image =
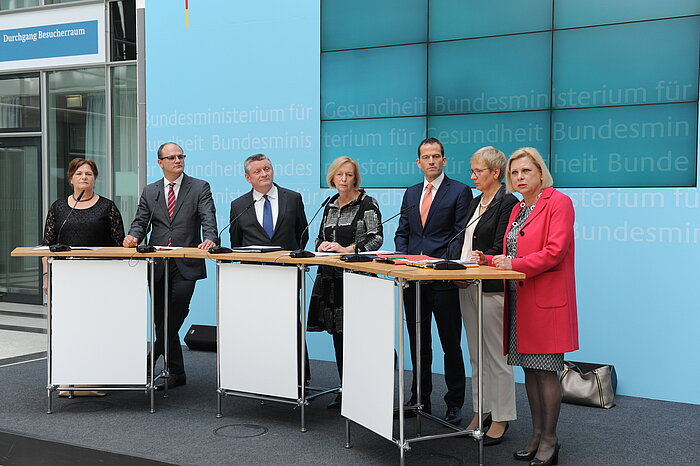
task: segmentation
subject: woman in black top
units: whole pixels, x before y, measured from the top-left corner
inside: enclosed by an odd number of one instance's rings
[[[97,194],[93,190],[98,172],[97,166],[94,161],[82,158],[75,158],[68,164],[67,175],[69,183],[73,189],[73,193],[66,199],[58,199],[51,205],[46,219],[43,242],[45,246],[59,243],[71,246],[88,246],[121,247],[125,234],[121,215],[115,204],[110,200]],[[47,289],[46,276],[46,263],[44,259],[44,289]]]
[[[509,366],[503,352],[503,280],[484,280],[483,285],[483,335],[484,349],[482,361],[483,388],[482,395],[485,417],[483,425],[491,427],[484,438],[484,446],[500,444],[508,427],[508,421],[516,420],[515,390],[513,368]],[[466,229],[462,246],[462,259],[471,259],[472,251],[477,250],[491,254],[502,253],[504,235],[513,206],[518,202],[514,194],[508,194],[502,182],[505,175],[506,161],[505,155],[494,147],[488,146],[475,151],[470,160],[471,177],[481,194],[472,200],[468,211]],[[472,369],[472,388],[474,417],[467,428],[474,429],[478,425],[477,408],[478,365],[477,356],[477,289],[464,282],[457,282],[460,289],[460,305],[466,331]]]
[[[383,233],[381,223],[381,214],[376,200],[366,194],[360,187],[360,179],[359,166],[355,160],[345,156],[337,159],[330,165],[327,175],[328,184],[338,191],[325,208],[320,230],[315,245],[318,252],[354,253],[356,247],[359,252],[378,250],[383,242]],[[326,266],[319,266],[311,297],[308,319],[308,330],[313,331],[326,331],[332,335],[338,371],[342,381],[343,333],[343,283],[342,270],[334,267]],[[333,408],[340,408],[340,394],[328,407]]]
[[[124,236],[124,229],[121,215],[117,207],[112,201],[93,192],[94,186],[98,172],[96,164],[91,160],[80,158],[74,158],[68,166],[68,179],[73,188],[73,193],[66,199],[59,199],[51,205],[46,219],[43,245],[50,245],[59,243],[71,246],[90,246],[121,247]],[[59,229],[65,220],[66,222],[61,231],[58,238]],[[70,213],[74,206],[74,212]]]
[[[98,172],[97,166],[94,161],[82,158],[75,158],[68,164],[67,175],[69,183],[73,189],[73,193],[66,199],[59,199],[52,204],[49,210],[46,221],[43,241],[43,245],[51,245],[59,243],[71,246],[89,246],[120,247],[124,238],[124,229],[121,215],[115,204],[111,200],[95,194],[93,190]],[[80,396],[104,396],[106,392],[96,391],[76,391],[72,393]],[[44,271],[44,290],[47,290],[47,260],[43,257]],[[58,396],[69,396],[71,392],[61,389]]]

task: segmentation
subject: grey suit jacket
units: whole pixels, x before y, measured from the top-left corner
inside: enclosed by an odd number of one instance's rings
[[[172,246],[189,247],[197,247],[202,241],[201,232],[205,238],[218,243],[218,236],[215,209],[209,184],[205,181],[190,177],[185,174],[178,195],[173,217],[169,217],[164,191],[164,180],[161,179],[145,187],[141,196],[135,218],[130,227],[129,233],[140,241],[146,236],[149,219],[152,213],[151,228],[151,234],[147,244],[165,246],[171,238]],[[204,261],[199,259],[175,259],[175,263],[183,277],[189,280],[196,280],[206,278],[206,269]]]
[[[230,220],[234,219],[240,214],[239,218],[230,226],[230,238],[232,247],[255,245],[270,245],[279,246],[286,250],[295,250],[299,248],[304,248],[309,238],[306,219],[302,197],[299,193],[280,187],[276,185],[278,189],[278,216],[272,238],[269,238],[257,219],[255,209],[251,204],[253,200],[253,194],[252,190],[235,200],[231,203]]]

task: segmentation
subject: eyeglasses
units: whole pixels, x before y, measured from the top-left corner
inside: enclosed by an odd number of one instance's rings
[[[492,170],[489,168],[485,168],[487,169],[470,169],[469,171],[470,175],[472,174],[478,177],[484,172],[488,170]]]
[[[173,161],[176,159],[180,160],[184,160],[186,157],[185,153],[180,155],[176,155],[163,157],[159,157],[160,160],[166,160]]]

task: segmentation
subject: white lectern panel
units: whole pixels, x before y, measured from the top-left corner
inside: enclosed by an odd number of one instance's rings
[[[298,294],[297,279],[298,269],[294,267],[226,263],[219,265],[219,308],[218,323],[220,387],[229,390],[295,399],[299,397],[297,375],[298,356],[297,351],[297,308]]]
[[[51,384],[58,385],[78,384],[95,385],[146,385],[146,366],[148,319],[150,309],[148,305],[148,293],[147,262],[139,260],[55,260],[52,265],[51,338]]]
[[[390,280],[344,272],[344,325],[343,388],[342,415],[388,439],[392,440],[394,388],[394,351],[396,300],[394,282]]]

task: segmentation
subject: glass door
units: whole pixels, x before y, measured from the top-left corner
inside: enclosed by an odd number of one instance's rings
[[[43,221],[41,214],[41,137],[9,137],[0,139],[0,300],[7,301],[42,304],[43,294],[41,287],[41,275],[40,258],[22,258],[10,257],[10,252],[17,246],[32,246],[40,244],[42,236],[41,228]]]

